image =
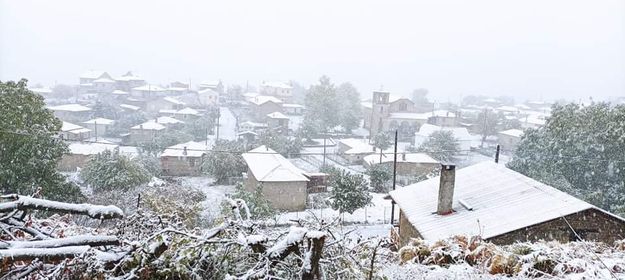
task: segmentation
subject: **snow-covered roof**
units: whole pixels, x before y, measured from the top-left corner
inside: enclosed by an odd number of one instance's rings
[[[363,101],[362,103],[361,101],[361,106],[363,106],[363,107],[371,109],[372,107],[372,102],[370,101]]]
[[[456,171],[453,199],[453,213],[448,215],[436,215],[440,180],[439,176],[389,192],[390,196],[399,206],[406,218],[419,232],[425,239],[437,240],[456,235],[480,235],[484,238],[491,238],[508,232],[544,222],[594,207],[587,203],[552,187],[539,182],[507,168],[503,165],[499,165],[492,162],[483,162]],[[471,206],[471,211],[460,203]]]
[[[289,161],[281,155],[263,145],[242,155],[248,166],[250,171],[257,181],[262,182],[278,182],[301,181],[309,181],[309,179],[303,175],[304,171],[296,167]]]
[[[268,117],[272,119],[287,119],[289,118],[285,115],[279,112],[275,112],[267,114],[267,118]]]
[[[61,111],[76,112],[80,112],[91,111],[91,108],[78,104],[63,104],[65,105],[51,106],[47,108],[54,111]]]
[[[518,137],[520,138],[523,134],[524,133],[523,130],[517,129],[510,129],[508,130],[507,130],[499,132],[499,134],[507,135],[510,136],[514,137]]]
[[[162,99],[173,104],[180,105],[185,105],[185,103],[181,101],[176,98],[172,97],[165,97]]]
[[[495,110],[505,112],[519,112],[520,110],[519,108],[512,106],[502,106],[495,108]]]
[[[219,95],[219,93],[210,88],[206,88],[208,89],[201,90],[197,93],[201,94],[218,95]]]
[[[131,129],[138,130],[162,130],[166,128],[166,127],[161,124],[157,123],[153,120],[151,120],[135,126],[131,127]]]
[[[363,139],[349,138],[345,138],[347,139],[343,139],[339,140],[339,143],[341,143],[351,148],[344,153],[348,154],[369,154],[373,153],[374,149],[374,147],[366,142],[367,141]]]
[[[83,143],[75,142],[68,145],[69,150],[70,154],[81,155],[94,155],[98,154],[107,150],[112,150],[118,147],[118,145],[105,143],[91,143],[85,142]]]
[[[89,70],[80,75],[79,78],[90,79],[97,79],[104,75],[104,74],[108,74],[104,71],[98,70]]]
[[[282,82],[263,82],[261,86],[264,87],[269,87],[287,89],[292,89],[292,86],[286,83]]]
[[[546,124],[546,120],[544,115],[534,114],[533,115],[529,115],[525,117],[520,117],[519,120],[520,121],[523,123],[525,123],[537,125],[541,126]]]
[[[175,114],[186,115],[200,115],[198,110],[197,112],[197,110],[187,107],[175,112],[177,113]]]
[[[188,90],[188,88],[182,87],[171,87],[171,86],[167,88],[168,91],[179,92],[184,92]]]
[[[86,133],[91,131],[91,130],[78,125],[63,121],[61,130],[62,132],[66,132],[74,134]]]
[[[430,113],[427,113],[431,116],[436,117],[449,117],[451,118],[456,117],[455,113],[452,112],[447,110],[435,110]]]
[[[246,92],[248,93],[244,93],[242,96],[245,98],[253,98],[259,95],[258,93],[250,92]]]
[[[389,94],[389,103],[392,103],[398,101],[402,99],[410,100],[409,98],[402,96],[394,94]]]
[[[392,113],[388,115],[390,119],[396,119],[415,120],[427,120],[431,116],[430,113]]]
[[[112,93],[112,94],[117,95],[127,95],[128,93],[128,92],[120,90],[114,90]]]
[[[414,163],[429,163],[434,164],[439,162],[428,155],[424,153],[406,153],[404,160],[404,155],[398,153],[397,158],[397,162]],[[380,154],[371,154],[363,158],[364,161],[371,165],[380,163]],[[382,163],[390,162],[394,162],[394,154],[383,153],[382,158]]]
[[[160,157],[200,157],[205,154],[206,154],[209,149],[205,142],[200,142],[190,141],[188,142],[174,145],[167,148],[161,153]]]
[[[165,91],[165,89],[159,86],[153,85],[143,85],[145,86],[136,87],[131,90],[138,91],[143,91],[156,92],[160,92]]]
[[[89,124],[95,124],[108,125],[112,125],[114,122],[114,120],[103,118],[96,118],[84,122],[82,123]]]
[[[110,83],[115,83],[115,81],[107,78],[100,78],[95,80],[94,79],[93,83],[107,83],[112,84]]]
[[[166,116],[162,116],[155,119],[156,122],[162,124],[177,124],[184,123],[183,121],[170,117]]]
[[[273,96],[258,95],[250,99],[249,102],[253,103],[257,105],[261,105],[267,102],[273,102],[277,104],[281,104],[282,102],[281,100]]]
[[[114,80],[121,81],[144,81],[144,79],[136,75],[130,71],[128,71],[128,72],[120,77],[119,77]]]
[[[433,132],[440,131],[449,131],[453,133],[455,138],[462,140],[468,140],[472,138],[467,129],[463,127],[443,127],[430,124],[423,124],[415,134],[417,136],[425,137],[429,137]]]
[[[304,106],[299,104],[291,104],[288,103],[281,105],[286,108],[304,108]]]
[[[246,121],[242,123],[238,126],[244,127],[243,126],[255,127],[260,128],[267,127],[267,124],[254,122],[248,121]]]
[[[136,111],[140,109],[140,107],[132,105],[126,104],[120,104],[119,106],[122,108],[131,110]]]

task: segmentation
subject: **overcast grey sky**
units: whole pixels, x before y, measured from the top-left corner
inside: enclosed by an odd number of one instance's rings
[[[263,80],[295,80],[308,86],[325,73],[337,82],[351,81],[364,96],[383,85],[386,90],[407,96],[414,88],[425,87],[440,100],[455,100],[469,94],[514,95],[520,100],[541,97],[546,100],[563,97],[572,98],[625,96],[625,1],[618,0],[428,1],[156,1],[58,1],[0,0],[0,81],[28,77],[34,84],[77,83],[79,73],[89,69],[105,70],[116,76],[130,69],[155,84],[176,80],[193,81],[221,79],[226,83],[256,84]]]

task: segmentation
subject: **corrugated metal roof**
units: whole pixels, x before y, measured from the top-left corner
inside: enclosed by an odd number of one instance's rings
[[[442,216],[436,215],[440,177],[436,177],[389,192],[391,196],[409,220],[422,235],[426,239],[439,239],[459,234],[476,235],[480,234],[484,238],[490,238],[508,232],[554,219],[595,207],[590,204],[549,186],[493,162],[483,162],[456,171],[453,204],[454,213]],[[459,199],[472,206],[471,211],[460,204]]]

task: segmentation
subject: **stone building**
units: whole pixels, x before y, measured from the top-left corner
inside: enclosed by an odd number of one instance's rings
[[[191,141],[189,142],[183,143],[171,146],[164,150],[159,157],[160,159],[163,175],[168,176],[196,176],[200,174],[200,168],[203,160],[209,149],[206,142],[197,142]]]
[[[113,125],[115,121],[110,119],[102,118],[95,118],[90,120],[83,122],[86,128],[90,129],[93,133],[94,138],[95,137],[101,137],[106,135],[109,130]]]
[[[270,96],[259,95],[249,99],[250,107],[250,112],[252,116],[255,120],[260,122],[265,121],[266,115],[275,112],[282,112],[283,110],[282,106],[283,102],[276,97]]]
[[[52,110],[55,116],[62,120],[66,121],[75,122],[80,122],[88,120],[92,113],[92,109],[88,107],[78,104],[63,104],[65,105],[49,106],[48,109]]]
[[[523,130],[517,129],[508,129],[510,130],[501,131],[497,133],[498,139],[498,143],[502,149],[506,153],[513,153],[518,145],[520,141],[523,134]]]
[[[63,121],[60,134],[62,139],[72,141],[82,141],[87,139],[91,137],[91,130],[78,125]]]
[[[397,158],[397,171],[398,181],[402,181],[402,177],[417,177],[426,175],[440,168],[440,163],[425,153],[398,153]],[[363,160],[363,166],[367,168],[374,165],[381,164],[387,166],[391,170],[393,169],[394,161],[394,153],[383,153],[380,161],[380,153],[365,156]]]
[[[279,99],[284,102],[288,102],[292,101],[293,97],[292,90],[294,89],[291,85],[281,82],[263,82],[260,86],[259,90],[261,94],[275,97]]]
[[[69,152],[63,155],[57,164],[57,168],[61,171],[71,172],[75,172],[79,168],[84,168],[91,158],[98,154],[107,150],[113,151],[113,150],[118,148],[119,146],[112,143],[107,143],[106,141],[102,141],[102,143],[90,143],[72,142],[68,144],[68,148]]]
[[[376,148],[368,143],[366,139],[345,138],[347,139],[340,139],[338,142],[338,153],[346,160],[351,164],[361,164],[366,156],[370,155],[376,152]]]
[[[493,162],[482,162],[456,171],[453,165],[442,165],[440,176],[389,192],[390,196],[399,207],[400,213],[392,232],[395,241],[401,245],[405,244],[412,238],[420,238],[430,240],[437,240],[456,235],[480,235],[483,239],[499,244],[540,240],[554,240],[565,242],[577,240],[576,233],[585,240],[605,242],[609,244],[625,238],[625,220],[617,216],[563,192]]]
[[[153,120],[152,121],[148,121],[144,123],[131,127],[130,132],[130,137],[129,141],[134,144],[140,144],[153,142],[156,137],[161,135],[165,133],[166,126],[158,123]]]
[[[370,135],[375,135],[380,132],[384,132],[398,130],[400,138],[411,138],[420,126],[428,121],[428,116],[422,113],[417,113],[413,102],[407,98],[399,96],[392,95],[388,92],[382,91],[374,91],[371,104],[363,104],[364,113],[365,117],[364,122],[364,127],[369,129]]]
[[[281,134],[288,135],[289,131],[289,118],[285,115],[279,112],[272,112],[274,113],[267,114],[266,122],[268,128]]]
[[[269,200],[274,207],[281,210],[298,211],[305,209],[307,198],[307,185],[309,180],[305,175],[304,171],[296,167],[288,160],[276,152],[263,145],[242,155],[248,167],[247,176],[245,183],[246,190],[253,191],[260,185],[262,186],[262,192],[264,197]]]

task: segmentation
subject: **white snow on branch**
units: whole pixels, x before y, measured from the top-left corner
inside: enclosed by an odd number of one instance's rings
[[[276,258],[283,254],[289,247],[298,243],[302,241],[308,230],[303,227],[298,227],[292,226],[287,236],[283,238],[279,241],[272,247],[267,250],[267,255],[271,258]]]
[[[105,219],[120,218],[124,216],[123,211],[119,208],[112,205],[106,206],[87,204],[76,204],[53,201],[23,196],[13,195],[8,195],[1,198],[11,198],[16,200],[8,202],[0,203],[0,212],[9,212],[16,209],[23,210],[27,209],[42,210],[47,210],[59,212],[63,212],[86,215],[92,218],[99,219]]]

